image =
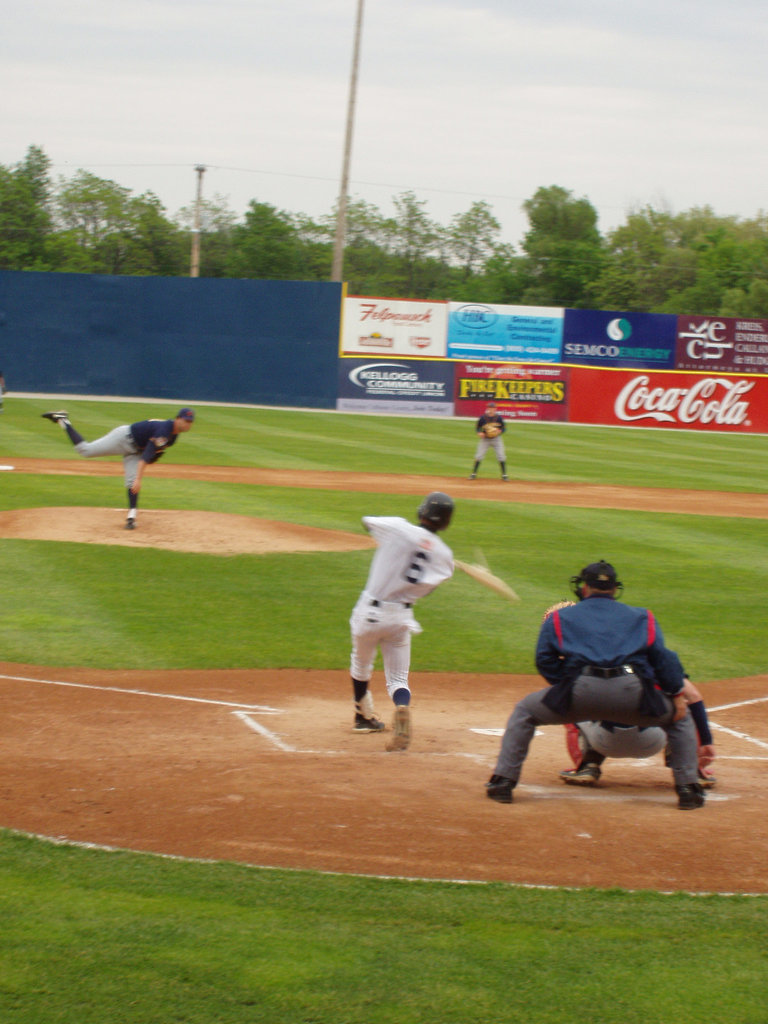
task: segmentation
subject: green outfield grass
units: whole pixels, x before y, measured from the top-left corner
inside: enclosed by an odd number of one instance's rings
[[[335,877],[60,847],[0,832],[0,1020],[14,1024],[377,1024],[491,1024],[570,1024],[586,1020],[600,1024],[765,1024],[766,898],[530,890],[501,885],[465,885]],[[347,668],[349,652],[348,617],[369,565],[370,552],[222,557],[106,546],[1,539],[0,658],[5,661],[127,668],[294,667]],[[418,606],[425,632],[414,640],[413,671],[533,672],[533,646],[543,608],[568,594],[567,579],[587,562],[604,556],[618,566],[628,602],[651,606],[695,681],[765,672],[763,596],[768,574],[766,521],[722,518],[715,503],[701,517],[460,500],[447,538],[457,556],[472,561],[478,548],[524,599],[514,608],[459,575]],[[194,428],[166,455],[164,463],[261,466],[302,470],[358,471],[464,477],[471,464],[475,441],[470,422],[200,406]],[[767,493],[768,437],[515,423],[507,434],[510,474],[524,480],[645,486]],[[144,508],[209,509],[358,532],[363,514],[414,515],[417,496],[215,484],[152,477],[149,469],[142,498]],[[0,511],[40,506],[123,506],[121,479],[0,473]],[[39,416],[63,403],[9,396],[0,420],[0,464],[22,457],[80,461],[60,430]],[[67,401],[63,404],[86,436],[94,437],[123,421],[172,414],[178,405]],[[293,621],[312,622],[297,644]],[[158,626],[158,606],[170,616]],[[488,455],[483,473],[496,473]]]
[[[753,595],[765,592],[768,521],[717,517],[717,502],[707,502],[706,517],[477,501],[459,501],[447,538],[458,557],[472,562],[480,549],[494,571],[510,582],[523,600],[513,608],[460,574],[418,606],[425,632],[414,642],[414,671],[529,672],[541,613],[552,601],[569,596],[568,579],[587,562],[605,557],[618,566],[629,602],[651,606],[693,678],[703,680],[764,671],[763,610]],[[8,661],[129,668],[282,666],[344,668],[348,661],[348,615],[365,578],[370,552],[222,557],[119,547],[1,540],[6,580],[17,581],[0,624],[0,648]],[[167,454],[164,469],[176,462],[282,467],[302,461],[301,469],[372,470],[460,476],[474,450],[472,423],[278,410],[201,407],[195,427]],[[755,492],[768,484],[768,438],[614,430],[528,424],[508,430],[511,472],[522,479],[552,479],[560,462],[568,479],[617,484],[634,465],[654,465],[654,486],[673,487],[706,471],[706,486],[723,491],[745,488],[751,475]],[[418,497],[184,481],[155,476],[148,470],[141,506],[228,512],[360,533],[363,514],[414,515]],[[120,507],[125,503],[121,479],[0,473],[0,509],[79,505]],[[0,461],[19,455],[81,462],[61,430],[39,416],[49,404],[27,399],[9,402],[0,429]],[[165,414],[169,407],[67,401],[73,420],[91,437],[136,416]],[[155,601],[171,595],[176,580],[186,596],[174,629],[153,629]],[[288,622],[313,622],[298,644]],[[489,618],[477,616],[480,603],[494,612]]]
[[[216,406],[197,406],[198,418],[191,432],[183,437],[165,459],[182,464],[237,465],[300,470],[324,470],[464,476],[470,471],[475,444],[474,421],[428,417],[423,418]],[[603,483],[616,485],[768,492],[768,435],[738,435],[631,428],[607,428],[538,423],[514,423],[505,434],[511,475],[525,480]],[[79,459],[58,427],[39,418],[42,411],[63,406],[85,437],[92,440],[118,424],[152,416],[164,418],[174,414],[180,403],[128,403],[8,398],[0,425],[0,456]],[[486,457],[483,473],[493,477],[492,452]]]

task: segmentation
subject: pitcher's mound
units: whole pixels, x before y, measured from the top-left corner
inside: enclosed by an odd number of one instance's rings
[[[373,544],[369,536],[231,514],[174,510],[140,510],[135,530],[125,531],[125,510],[88,507],[47,507],[0,512],[0,536],[9,538],[161,548],[171,550],[227,555],[291,552],[348,551],[370,548]]]

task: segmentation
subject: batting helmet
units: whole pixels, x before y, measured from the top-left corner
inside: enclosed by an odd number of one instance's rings
[[[427,495],[418,507],[417,513],[419,518],[433,525],[436,530],[442,530],[447,528],[451,520],[454,508],[453,498],[443,492],[435,491]]]

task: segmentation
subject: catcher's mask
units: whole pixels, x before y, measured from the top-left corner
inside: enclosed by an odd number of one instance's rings
[[[604,560],[590,564],[583,569],[579,575],[571,577],[570,582],[572,591],[579,600],[583,599],[585,585],[593,589],[601,591],[608,591],[617,590],[619,594],[623,591],[623,583],[617,580],[616,571],[612,565]]]
[[[427,495],[418,507],[417,513],[419,518],[433,525],[436,530],[442,530],[447,528],[451,520],[454,508],[453,498],[443,492],[435,491]]]

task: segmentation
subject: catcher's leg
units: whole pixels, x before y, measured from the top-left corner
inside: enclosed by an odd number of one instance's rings
[[[567,784],[593,786],[599,781],[601,774],[600,766],[604,760],[604,756],[591,747],[586,729],[594,723],[576,724],[569,723],[565,725],[567,749],[574,763],[574,768],[561,771],[560,778]]]
[[[582,760],[582,746],[580,741],[581,735],[578,725],[574,723],[568,723],[564,726],[566,737],[566,745],[568,753],[572,760],[575,768],[579,768]]]

